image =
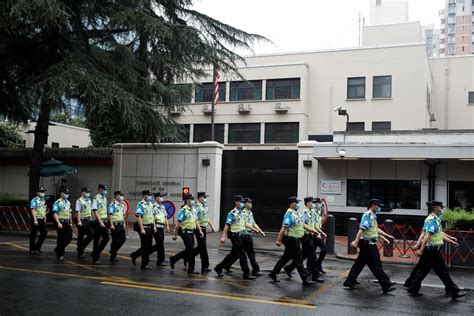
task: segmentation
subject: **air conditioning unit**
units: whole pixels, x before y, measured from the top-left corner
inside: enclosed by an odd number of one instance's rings
[[[250,104],[239,104],[238,108],[238,112],[241,114],[246,114],[250,113],[252,109],[251,108]]]
[[[203,108],[202,112],[206,115],[211,115],[212,113],[212,108],[208,105],[204,105]],[[214,111],[215,113],[215,110]]]
[[[170,114],[174,116],[177,116],[182,114],[184,110],[182,107],[174,107],[170,109]]]
[[[434,113],[430,113],[429,116],[430,122],[435,122],[436,120]]]
[[[283,104],[282,105],[279,101],[278,103],[276,103],[274,108],[277,113],[287,113],[289,109],[289,107],[287,105]]]

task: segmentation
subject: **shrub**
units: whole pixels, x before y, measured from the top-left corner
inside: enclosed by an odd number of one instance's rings
[[[0,206],[27,206],[29,205],[29,201],[24,199],[21,199],[16,196],[8,194],[0,194]]]
[[[473,210],[467,210],[459,208],[455,208],[454,210],[448,209],[446,211],[441,217],[442,221],[446,223],[446,230],[464,230],[468,231],[474,229],[474,214]]]

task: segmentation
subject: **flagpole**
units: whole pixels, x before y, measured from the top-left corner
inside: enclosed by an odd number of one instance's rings
[[[215,103],[215,91],[214,86],[216,78],[216,68],[214,63],[213,66],[213,87],[212,85],[213,93],[212,97],[211,114],[211,140],[214,141],[215,141],[215,134],[214,121]]]

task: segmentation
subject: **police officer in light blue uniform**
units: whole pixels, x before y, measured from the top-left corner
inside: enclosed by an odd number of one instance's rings
[[[92,209],[94,235],[93,250],[91,256],[93,260],[93,265],[100,265],[102,264],[99,260],[102,252],[106,246],[110,239],[109,232],[109,228],[107,218],[107,199],[108,189],[107,185],[99,184],[98,187],[98,193],[93,200]]]
[[[165,267],[167,263],[164,263],[165,259],[165,248],[164,250],[165,230],[169,233],[169,227],[167,219],[168,214],[165,207],[162,203],[164,202],[164,196],[167,194],[163,192],[155,192],[154,195],[154,201],[152,206],[155,218],[156,231],[153,235],[155,240],[155,244],[152,248],[150,253],[157,252],[157,260],[156,265],[160,267]]]
[[[81,197],[78,198],[76,202],[76,207],[75,209],[76,213],[73,219],[77,226],[78,230],[77,242],[77,246],[78,258],[86,258],[85,249],[93,238],[93,230],[91,225],[92,207],[92,203],[90,197],[90,189],[86,187],[81,189]]]
[[[45,190],[42,186],[37,189],[37,196],[31,200],[30,206],[31,218],[30,243],[30,248],[29,253],[31,254],[42,253],[41,248],[48,231],[47,229],[46,220],[47,207],[45,203]],[[36,242],[36,237],[39,230],[40,236]]]
[[[136,262],[136,259],[141,256],[142,259],[141,264],[141,269],[152,269],[148,266],[149,260],[149,256],[151,252],[152,245],[153,239],[153,235],[156,231],[155,223],[155,219],[152,206],[153,198],[152,194],[150,190],[142,190],[143,199],[138,203],[135,215],[138,221],[134,225],[134,230],[139,234],[140,240],[140,248],[136,251],[131,254],[132,262],[135,266]]]
[[[71,209],[71,205],[68,199],[70,194],[69,189],[65,187],[61,187],[59,190],[60,194],[60,198],[55,202],[52,208],[53,216],[53,222],[57,232],[57,245],[54,250],[56,254],[59,261],[65,261],[64,255],[65,253],[65,249],[72,239],[72,229],[71,225],[72,221]]]
[[[427,218],[423,229],[425,232],[420,248],[416,253],[417,255],[421,257],[418,264],[418,271],[408,289],[409,293],[414,296],[419,296],[423,295],[419,291],[421,287],[421,284],[432,268],[445,286],[447,292],[451,294],[452,298],[455,299],[465,296],[467,292],[461,292],[459,288],[454,282],[451,277],[445,262],[441,255],[440,250],[445,241],[454,245],[459,246],[455,238],[444,233],[442,228],[440,216],[443,214],[443,203],[438,201],[431,201],[432,212]]]
[[[121,191],[115,191],[114,194],[115,199],[110,203],[108,211],[108,220],[112,238],[111,248],[110,249],[110,262],[114,263],[118,262],[117,256],[118,250],[122,247],[126,240],[125,227],[124,220],[125,222],[125,207],[123,195]]]

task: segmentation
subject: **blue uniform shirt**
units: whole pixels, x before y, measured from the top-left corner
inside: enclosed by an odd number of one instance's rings
[[[115,204],[113,203],[112,202],[109,206],[108,210],[108,214],[111,215],[113,215],[115,212]]]
[[[294,219],[294,216],[290,213],[292,212],[286,212],[285,217],[284,215],[283,223],[282,225],[287,228],[289,228],[293,227],[296,223]]]
[[[426,222],[423,228],[427,233],[434,234],[440,232],[441,228],[441,221],[438,216],[433,216],[436,218],[426,221]]]
[[[371,218],[369,214],[364,214],[361,220],[360,228],[364,230],[371,228],[372,224]],[[373,215],[375,218],[376,220],[376,216],[374,213]]]
[[[36,209],[37,207],[37,200],[38,199],[34,198],[31,200],[30,207],[32,209]]]
[[[137,216],[143,217],[144,213],[144,211],[142,203],[138,203],[135,214]],[[143,200],[140,202],[145,202],[145,203],[147,202]]]
[[[227,225],[231,225],[234,224],[236,219],[235,216],[234,212],[241,212],[241,210],[238,210],[234,208],[234,210],[228,213],[227,217],[226,222]]]

